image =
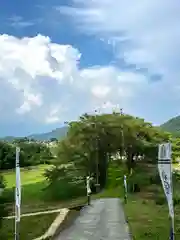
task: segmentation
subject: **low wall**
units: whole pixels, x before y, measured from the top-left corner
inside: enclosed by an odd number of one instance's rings
[[[79,214],[80,211],[83,206],[79,206],[74,208],[69,209],[65,208],[61,210],[59,214],[53,222],[45,234],[42,235],[42,236],[35,239],[34,240],[51,240],[56,238],[60,233],[62,231],[70,226]]]

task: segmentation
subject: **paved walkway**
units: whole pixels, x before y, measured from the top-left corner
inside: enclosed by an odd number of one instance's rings
[[[59,236],[55,240],[130,240],[129,230],[127,225],[122,207],[120,203],[119,199],[102,199],[100,200],[96,200],[92,201],[92,205],[86,207],[81,210],[80,215],[75,221],[74,224],[67,229],[61,232]]]

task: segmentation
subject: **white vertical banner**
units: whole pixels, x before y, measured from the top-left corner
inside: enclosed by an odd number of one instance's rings
[[[86,182],[87,196],[91,194],[90,181],[90,177],[88,176],[87,175]]]
[[[124,175],[124,184],[125,192],[127,195],[127,184],[126,175]]]
[[[20,152],[20,148],[18,147],[16,147],[16,180],[15,197],[15,216],[16,222],[20,222],[20,215],[21,213],[20,214],[21,200],[21,186],[20,171],[19,158]]]
[[[158,167],[159,173],[164,191],[165,193],[169,209],[169,214],[172,219],[174,219],[174,215],[173,200],[173,194],[172,179],[172,175],[171,156],[171,143],[162,143],[164,144],[159,144],[158,155]]]

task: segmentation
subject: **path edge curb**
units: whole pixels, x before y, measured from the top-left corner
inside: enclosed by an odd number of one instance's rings
[[[75,208],[70,209],[64,208],[65,209],[61,209],[60,213],[58,215],[50,226],[48,230],[41,236],[37,238],[33,239],[34,240],[46,240],[55,239],[58,234],[59,236],[60,232],[61,232],[70,226],[77,217],[80,214],[79,209]]]

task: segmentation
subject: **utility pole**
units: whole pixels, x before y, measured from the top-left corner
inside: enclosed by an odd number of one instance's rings
[[[122,148],[121,151],[121,157],[122,161],[124,160],[123,157],[125,157],[124,144],[124,134],[123,121],[121,124],[121,134],[122,138],[121,147]],[[124,201],[126,205],[127,201],[127,194],[128,190],[127,185],[126,175],[124,175]],[[123,116],[123,110],[121,107],[120,111],[120,115]]]
[[[99,157],[98,153],[99,147],[99,134],[96,139],[96,192],[99,192],[100,185],[99,182],[99,161],[98,157]],[[97,132],[97,119],[95,122],[95,128]],[[97,110],[95,110],[95,117],[96,119]]]
[[[121,158],[123,161],[123,157],[125,153],[124,150],[124,134],[123,123],[121,123],[121,138],[122,136],[121,146],[122,150],[121,148]],[[120,115],[123,116],[123,110],[121,107],[120,111]]]

